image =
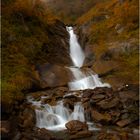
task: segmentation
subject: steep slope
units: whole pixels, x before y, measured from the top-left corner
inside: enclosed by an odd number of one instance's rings
[[[94,58],[94,63],[92,63],[92,67],[94,71],[100,74],[104,80],[110,83],[115,87],[124,84],[138,84],[138,56],[139,58],[138,52],[139,40],[138,42],[139,22],[138,9],[139,9],[138,5],[138,0],[129,1],[129,0],[120,1],[118,0],[111,0],[113,1],[106,0],[108,1],[97,2],[95,6],[94,6],[87,12],[76,21],[77,24],[88,38],[88,42],[87,42],[85,50],[91,50],[95,54],[89,57]]]
[[[34,86],[34,87],[39,86],[40,82],[39,76],[35,68],[42,64],[47,63],[63,65],[70,63],[68,52],[68,35],[64,24],[57,19],[48,9],[46,10],[47,5],[39,0],[37,0],[34,4],[32,0],[24,0],[26,1],[18,0],[7,0],[9,1],[4,0],[2,3],[2,44],[1,53],[2,61],[1,65],[2,65],[1,81],[2,91],[2,100],[3,104],[9,104],[13,103],[13,101],[22,99],[23,96],[22,91],[29,89]]]
[[[89,0],[85,2],[86,1],[80,0],[73,0],[75,1],[71,0],[46,0],[47,4],[48,4],[49,8],[51,8],[54,13],[63,21],[66,23],[72,23],[72,22],[74,23],[77,19],[79,17],[90,9],[92,6],[96,4],[97,0]]]

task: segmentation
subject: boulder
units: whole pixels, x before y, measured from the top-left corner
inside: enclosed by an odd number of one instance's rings
[[[129,124],[130,123],[132,122],[128,119],[123,119],[125,120],[121,120],[116,123],[118,126],[123,127]]]
[[[92,96],[93,92],[93,90],[91,90],[87,89],[89,90],[84,90],[83,92],[83,96],[81,97],[86,98],[90,98]]]
[[[106,98],[105,97],[105,95],[101,94],[96,94],[98,95],[93,95],[92,98],[94,100],[98,100]]]
[[[70,139],[75,139],[88,137],[92,136],[92,131],[91,133],[88,129],[88,125],[86,123],[78,121],[79,120],[73,120],[65,124],[66,127],[70,135]]]
[[[114,98],[103,100],[97,103],[97,105],[103,109],[111,109],[109,108],[117,107],[117,106],[119,103],[119,98],[115,97]]]
[[[51,132],[44,128],[39,129],[41,128],[39,128],[35,130],[35,137],[42,140],[49,140],[53,138],[52,134],[51,133]]]
[[[78,132],[79,131],[88,131],[88,125],[85,123],[77,120],[73,120],[71,121],[70,121],[67,123],[65,125],[67,129],[70,134],[74,134]]]
[[[96,110],[92,110],[91,113],[92,119],[96,122],[107,122],[111,121],[111,115],[107,113],[101,113]]]
[[[53,87],[57,87],[66,86],[69,80],[69,70],[66,68],[58,65],[46,63],[47,64],[39,65],[41,66],[36,66],[36,71],[37,71],[39,76],[40,86],[42,88]]]
[[[85,103],[89,101],[91,99],[87,98],[82,98],[82,103]]]
[[[98,94],[101,94],[107,96],[111,96],[113,92],[112,88],[104,87],[96,87],[98,88],[85,90],[83,92],[83,96],[81,97],[85,98],[89,98]]]

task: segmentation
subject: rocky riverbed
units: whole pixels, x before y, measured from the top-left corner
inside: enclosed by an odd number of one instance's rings
[[[12,115],[4,118],[1,122],[1,133],[3,139],[24,140],[50,140],[54,139],[58,140],[76,139],[87,140],[85,139],[92,140],[106,140],[104,139],[113,140],[138,140],[138,118],[139,120],[138,113],[138,104],[139,100],[138,95],[138,85],[128,85],[117,89],[119,90],[114,90],[110,88],[96,88],[92,90],[87,90],[71,92],[71,94],[68,94],[69,92],[67,87],[61,87],[30,93],[26,96],[32,96],[35,101],[41,101],[41,104],[48,104],[52,106],[56,105],[57,101],[62,100],[63,98],[64,105],[72,111],[73,111],[75,102],[81,101],[84,108],[85,116],[87,120],[93,123],[92,130],[88,130],[88,125],[84,122],[73,120],[65,124],[66,129],[62,131],[51,131],[44,128],[36,128],[36,121],[35,106],[26,100],[23,101],[23,103],[16,103],[14,111]],[[41,100],[41,96],[47,96],[51,97]]]

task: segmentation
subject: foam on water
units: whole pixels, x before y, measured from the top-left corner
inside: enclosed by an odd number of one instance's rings
[[[59,101],[56,106],[51,106],[48,104],[44,104],[44,105],[39,102],[41,101],[34,101],[33,98],[28,98],[28,102],[30,102],[35,106],[38,108],[35,110],[36,114],[36,126],[40,128],[45,128],[51,130],[62,130],[66,129],[65,125],[68,121],[73,120],[78,120],[84,122],[85,122],[84,112],[84,108],[82,107],[81,102],[77,102],[74,106],[74,111],[72,112],[67,108],[63,106],[63,101]]]
[[[99,77],[98,79],[98,75],[93,73],[90,69],[86,69],[86,75],[85,73],[81,71],[80,67],[84,66],[83,65],[84,59],[85,59],[85,55],[79,44],[76,36],[74,32],[72,27],[66,27],[67,31],[69,32],[70,38],[69,45],[70,43],[70,56],[72,60],[75,67],[69,67],[69,68],[72,73],[74,77],[74,79],[70,80],[72,81],[68,83],[68,85],[70,90],[80,90],[89,89],[93,89],[97,87],[110,87],[110,85],[106,83],[102,83],[100,79]]]
[[[70,56],[74,65],[74,66],[81,67],[83,64],[85,57],[84,53],[79,44],[77,40],[76,33],[75,35],[72,27],[66,27],[66,28],[70,35],[70,41],[69,39],[70,49]]]
[[[71,120],[78,120],[82,122],[83,122],[87,121],[85,119],[84,109],[81,103],[82,102],[78,102],[74,105],[74,109],[71,113],[71,110],[63,105],[63,100],[62,100],[56,103],[58,104],[54,106],[52,106],[48,104],[42,104],[41,101],[34,101],[34,99],[30,97],[28,97],[28,102],[32,103],[36,108],[35,113],[36,111],[36,126],[40,128],[45,128],[51,130],[60,130],[58,131],[65,129],[65,124]],[[96,74],[89,69],[84,70],[84,72],[80,69],[83,65],[85,59],[85,55],[84,52],[79,44],[75,33],[74,32],[72,27],[66,27],[67,30],[70,36],[69,45],[70,43],[70,56],[73,63],[74,67],[68,67],[68,68],[72,73],[74,78],[72,79],[71,80],[68,84],[70,91],[76,90],[93,89],[97,87],[110,87],[110,85],[106,83],[102,83],[100,79],[97,74]],[[88,125],[90,130],[94,130],[97,128],[93,127],[93,123],[87,122]],[[71,95],[71,93],[68,94],[63,97],[65,97]],[[42,96],[41,99],[46,98],[45,96]]]

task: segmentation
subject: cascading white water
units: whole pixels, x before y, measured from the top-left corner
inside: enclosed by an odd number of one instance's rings
[[[65,129],[65,125],[68,121],[73,120],[78,120],[84,122],[85,122],[84,109],[81,104],[81,102],[77,102],[74,106],[74,109],[72,113],[68,108],[66,108],[63,104],[63,100],[58,102],[56,106],[52,106],[48,104],[42,104],[41,101],[34,101],[34,99],[32,98],[28,98],[28,102],[31,102],[36,108],[35,113],[36,111],[36,126],[40,128],[45,128],[51,130],[61,130]],[[69,68],[73,75],[74,79],[72,79],[72,81],[68,83],[70,91],[71,90],[76,90],[93,89],[96,87],[101,87],[105,86],[109,87],[111,85],[107,84],[103,84],[98,77],[98,75],[93,73],[90,69],[86,70],[86,72],[84,72],[80,69],[83,65],[85,57],[85,55],[78,42],[77,39],[76,35],[75,35],[72,27],[66,27],[66,28],[69,33],[70,37],[70,42],[69,40],[70,46],[70,56],[74,65],[74,67],[69,67]],[[92,125],[94,124],[92,123],[87,122],[88,126],[89,124],[89,129],[93,129]],[[64,96],[64,98],[69,95],[70,94],[68,94]],[[42,96],[41,98],[47,98],[43,96]]]
[[[71,115],[70,118],[70,120],[79,120],[83,122],[85,122],[84,109],[81,104],[81,102],[80,102],[76,103],[76,105],[74,106],[74,110]]]
[[[38,108],[35,110],[36,114],[36,126],[40,128],[45,128],[51,130],[61,130],[66,129],[65,126],[66,123],[71,120],[79,120],[83,122],[85,121],[84,113],[84,109],[81,104],[80,102],[76,103],[74,106],[74,111],[72,112],[67,108],[63,106],[63,101],[59,101],[56,106],[51,106],[48,104],[46,104],[42,105],[40,101],[33,101],[33,98],[28,98],[28,102],[30,102],[35,106]]]
[[[70,46],[70,56],[74,65],[74,66],[79,67],[81,67],[83,64],[85,57],[84,53],[81,48],[77,40],[77,39],[76,35],[75,35],[72,27],[66,27],[66,28],[70,35],[70,42],[69,40]]]
[[[60,130],[65,128],[65,123],[67,122],[70,115],[69,111],[68,110],[68,109],[63,106],[63,102],[57,102],[59,103],[55,106],[51,106],[47,104],[43,106],[43,108],[39,110],[38,108],[36,111],[36,117],[37,127],[42,128],[44,128],[52,130]]]
[[[83,65],[84,59],[85,59],[85,55],[83,51],[80,46],[80,45],[77,40],[76,35],[75,35],[72,27],[66,27],[67,31],[69,32],[70,38],[69,45],[70,43],[70,56],[72,60],[75,67],[69,68],[71,71],[74,77],[74,79],[72,79],[72,81],[68,83],[70,91],[71,90],[80,90],[89,89],[93,89],[97,87],[110,87],[110,85],[106,83],[102,83],[100,79],[99,79],[97,74],[93,74],[93,72],[89,71],[87,71],[88,74],[83,73],[80,69],[80,67],[84,66]]]

